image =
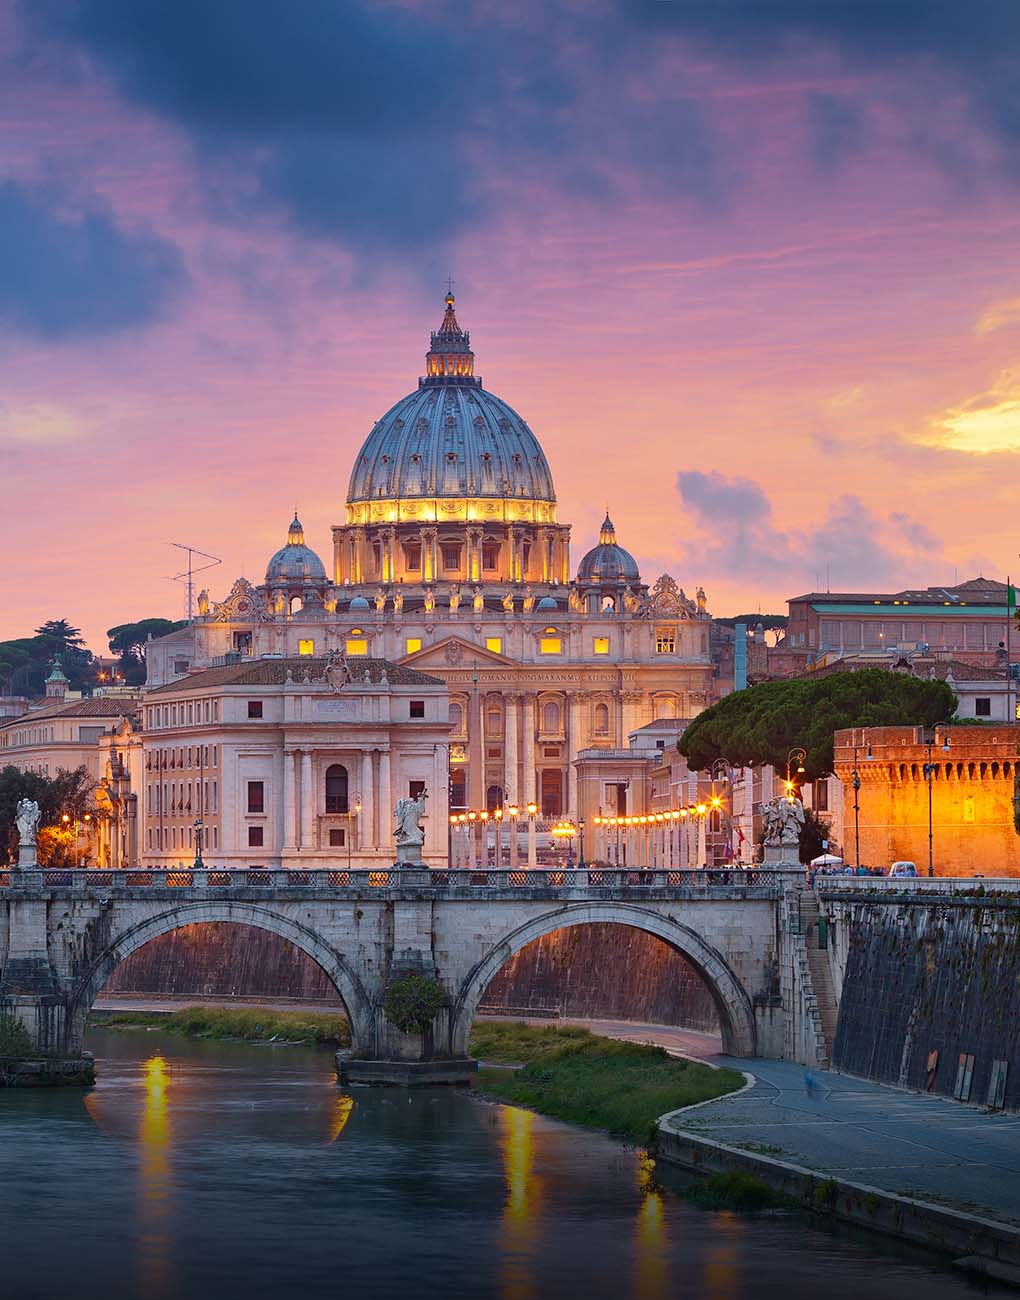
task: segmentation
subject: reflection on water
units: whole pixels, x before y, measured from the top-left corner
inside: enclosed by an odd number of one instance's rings
[[[139,1201],[140,1241],[139,1262],[142,1295],[148,1300],[159,1300],[171,1294],[171,1240],[169,1220],[173,1209],[173,1192],[169,1153],[171,1133],[168,1114],[169,1069],[164,1057],[157,1055],[145,1061],[142,1080],[144,1099],[140,1129],[140,1194]]]
[[[702,1294],[706,1300],[737,1300],[741,1293],[739,1289],[739,1265],[741,1253],[740,1239],[744,1222],[738,1215],[725,1211],[712,1215],[714,1243],[706,1253]]]
[[[506,1300],[531,1300],[535,1296],[534,1261],[533,1245],[537,1218],[540,1210],[541,1186],[533,1174],[535,1113],[514,1107],[502,1107],[499,1112],[502,1128],[502,1146],[507,1192],[503,1216],[503,1247],[502,1294]]]
[[[337,1097],[333,1110],[330,1128],[329,1144],[334,1143],[346,1127],[354,1107],[354,1098],[346,1094],[342,1094]]]
[[[635,1242],[636,1262],[636,1300],[665,1300],[668,1294],[668,1274],[667,1243],[663,1199],[654,1181],[655,1161],[647,1156],[638,1163],[638,1185],[642,1198],[639,1209]]]
[[[836,1236],[795,1218],[748,1218],[698,1211],[667,1190],[675,1175],[601,1135],[574,1130],[520,1109],[480,1104],[453,1089],[337,1091],[330,1055],[313,1050],[178,1040],[168,1035],[106,1033],[89,1038],[99,1061],[99,1085],[87,1096],[72,1090],[0,1092],[0,1179],[4,1188],[0,1282],[1,1300],[170,1300],[332,1300],[343,1294],[363,1300],[556,1300],[577,1294],[588,1300],[802,1300],[882,1300],[959,1300],[973,1294],[965,1281],[870,1238]]]

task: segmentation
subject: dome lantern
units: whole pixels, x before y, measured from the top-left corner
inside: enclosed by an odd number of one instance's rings
[[[481,386],[481,380],[474,377],[474,355],[470,347],[470,335],[460,327],[455,314],[455,298],[451,288],[444,298],[445,310],[443,320],[438,331],[432,331],[430,339],[430,348],[426,356],[426,376],[421,384],[433,384],[455,383]]]

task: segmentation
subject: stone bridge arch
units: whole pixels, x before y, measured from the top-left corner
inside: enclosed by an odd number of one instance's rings
[[[625,925],[656,936],[685,957],[695,967],[711,993],[719,1017],[724,1051],[733,1056],[755,1056],[757,1035],[752,1000],[722,954],[702,938],[694,929],[651,910],[633,904],[602,901],[595,903],[581,903],[549,911],[524,923],[497,943],[477,962],[457,991],[451,1017],[450,1042],[452,1056],[467,1056],[469,1035],[477,1007],[490,981],[509,959],[529,943],[559,929],[591,923],[609,923]]]
[[[67,1017],[69,1049],[80,1052],[87,1017],[97,996],[116,967],[134,952],[152,940],[184,926],[209,922],[227,922],[264,930],[291,942],[317,964],[336,988],[349,1017],[353,1049],[372,1054],[375,1048],[375,1018],[371,1000],[358,976],[345,959],[311,928],[268,906],[231,900],[210,900],[169,906],[119,930],[88,968],[74,983],[69,1000]]]

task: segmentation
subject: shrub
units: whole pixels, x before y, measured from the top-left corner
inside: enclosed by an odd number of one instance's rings
[[[426,976],[412,973],[392,981],[386,993],[383,1006],[386,1019],[403,1033],[426,1032],[444,1004],[444,994],[441,986],[436,980]]]
[[[34,1046],[27,1030],[21,1021],[9,1016],[0,1016],[0,1057],[24,1058],[39,1054]]]

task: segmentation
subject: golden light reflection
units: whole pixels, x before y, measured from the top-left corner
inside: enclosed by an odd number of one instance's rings
[[[645,1156],[638,1168],[639,1187],[643,1194],[636,1229],[636,1261],[635,1294],[636,1300],[664,1300],[668,1295],[668,1249],[662,1197],[654,1181],[655,1161]]]
[[[171,1245],[169,1222],[173,1207],[172,1178],[168,1154],[171,1134],[168,1111],[169,1072],[166,1061],[159,1055],[145,1061],[143,1081],[144,1100],[140,1133],[141,1161],[141,1181],[139,1206],[141,1294],[156,1299],[174,1294],[170,1271]]]
[[[346,1126],[354,1107],[354,1098],[348,1095],[341,1095],[336,1098],[336,1102],[332,1113],[329,1142],[330,1145],[336,1141]]]
[[[739,1217],[731,1212],[725,1211],[713,1216],[712,1221],[713,1237],[717,1243],[706,1252],[705,1261],[704,1284],[700,1293],[704,1300],[737,1300],[739,1293],[739,1264],[742,1246],[736,1239],[743,1234],[743,1225]]]
[[[534,1253],[541,1188],[541,1184],[533,1175],[535,1113],[511,1107],[503,1107],[499,1112],[503,1128],[502,1146],[507,1187],[507,1198],[503,1215],[503,1245],[502,1294],[506,1300],[531,1300],[535,1294]]]

